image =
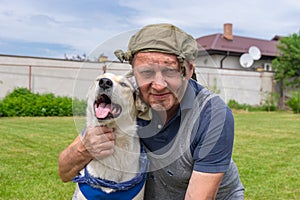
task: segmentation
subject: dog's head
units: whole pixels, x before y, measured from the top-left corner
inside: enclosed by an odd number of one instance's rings
[[[137,102],[136,92],[132,84],[129,79],[124,76],[119,76],[109,73],[105,73],[105,74],[98,76],[89,90],[88,94],[87,117],[88,125],[96,125],[109,124],[113,122],[121,121],[129,124],[135,122],[135,119],[139,111],[146,109],[145,104],[141,104],[139,99]]]

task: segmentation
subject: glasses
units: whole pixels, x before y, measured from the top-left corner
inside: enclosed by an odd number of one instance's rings
[[[154,79],[156,75],[157,72],[160,71],[162,77],[166,78],[164,79],[169,79],[173,78],[180,77],[180,72],[179,70],[174,68],[175,67],[168,66],[164,67],[146,66],[135,66],[134,68],[134,72],[138,74],[138,75],[144,79],[150,80],[148,79]]]

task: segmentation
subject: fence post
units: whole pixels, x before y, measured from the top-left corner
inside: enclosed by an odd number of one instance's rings
[[[32,75],[32,67],[33,66],[29,65],[29,71],[28,84],[28,88],[30,92],[32,88],[31,89]]]

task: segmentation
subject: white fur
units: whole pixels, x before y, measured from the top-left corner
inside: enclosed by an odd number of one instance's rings
[[[95,177],[100,177],[100,178],[117,182],[121,182],[129,180],[136,176],[139,171],[140,144],[137,133],[136,118],[139,108],[137,107],[133,97],[134,89],[128,79],[123,76],[117,76],[113,74],[107,73],[98,77],[88,91],[87,108],[87,126],[98,126],[103,125],[114,128],[114,132],[116,137],[115,142],[114,152],[112,155],[100,160],[93,160],[87,165],[87,169],[90,174]],[[94,110],[94,101],[101,89],[98,84],[98,83],[101,78],[108,78],[113,82],[113,86],[105,91],[111,95],[111,101],[122,106],[122,113],[117,118],[108,120],[102,120],[100,121],[96,118]],[[81,193],[77,188],[73,198],[76,199],[85,199]],[[113,192],[112,189],[100,187],[102,190],[108,193]],[[143,190],[139,195],[134,199],[143,199]],[[82,169],[81,173],[84,173]]]

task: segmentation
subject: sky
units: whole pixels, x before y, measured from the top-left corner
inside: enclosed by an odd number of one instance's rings
[[[300,31],[300,0],[294,0],[226,0],[151,0],[25,0],[0,0],[0,54],[40,57],[57,58],[71,57],[84,54],[88,56],[92,55],[98,47],[105,48],[120,45],[125,48],[131,34],[146,25],[156,23],[171,23],[184,30],[195,38],[216,33],[223,33],[223,23],[233,23],[233,35],[270,40],[276,35],[287,36]]]

